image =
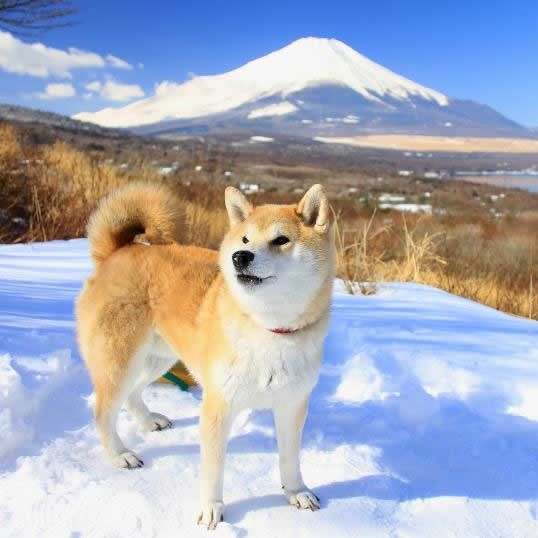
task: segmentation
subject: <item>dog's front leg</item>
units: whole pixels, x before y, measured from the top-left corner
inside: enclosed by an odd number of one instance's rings
[[[227,440],[231,424],[231,418],[228,406],[221,398],[209,394],[204,396],[200,418],[201,440],[201,512],[198,519],[198,523],[205,526],[209,529],[215,529],[216,525],[223,519],[224,506],[223,501],[223,480],[225,456]]]
[[[307,413],[308,399],[296,401],[285,400],[277,403],[273,409],[279,450],[280,475],[283,490],[288,502],[298,508],[316,510],[320,508],[319,498],[304,485],[300,468],[300,448],[303,428]]]

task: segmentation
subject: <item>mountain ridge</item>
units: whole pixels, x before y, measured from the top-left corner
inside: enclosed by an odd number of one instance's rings
[[[79,113],[73,118],[109,127],[127,128],[150,133],[158,132],[175,122],[177,130],[193,130],[245,129],[311,136],[349,135],[370,132],[404,132],[442,135],[529,135],[530,131],[487,106],[465,100],[448,97],[440,92],[412,81],[374,62],[339,40],[309,37],[300,39],[280,49],[225,73],[196,77],[184,83],[166,81],[157,85],[153,95],[121,107],[103,109],[93,113]]]

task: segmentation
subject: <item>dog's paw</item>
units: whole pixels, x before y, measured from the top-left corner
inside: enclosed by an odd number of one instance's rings
[[[143,462],[137,455],[130,451],[126,451],[113,457],[112,461],[114,465],[120,468],[132,469],[139,468],[144,466]]]
[[[294,506],[298,509],[309,509],[313,511],[319,510],[321,506],[320,504],[320,500],[310,489],[304,488],[306,489],[295,492],[289,492],[285,490],[285,495],[289,503]]]
[[[209,530],[214,530],[219,522],[223,521],[224,505],[221,501],[211,501],[204,504],[200,513],[197,521],[198,525],[203,525]]]
[[[171,428],[172,422],[165,416],[158,413],[150,413],[144,421],[142,425],[144,430],[149,432],[154,431],[158,431],[166,429]]]

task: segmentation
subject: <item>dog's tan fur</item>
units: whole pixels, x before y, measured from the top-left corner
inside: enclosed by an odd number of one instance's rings
[[[147,429],[159,429],[171,425],[165,417],[148,411],[140,398],[143,387],[166,371],[178,356],[204,389],[201,417],[202,477],[202,510],[200,521],[212,529],[222,517],[222,472],[227,434],[234,416],[241,408],[260,405],[274,409],[281,457],[281,474],[287,499],[299,507],[315,509],[319,507],[318,499],[303,485],[298,464],[298,450],[310,392],[317,379],[334,275],[334,242],[330,227],[327,199],[321,187],[315,185],[296,206],[264,206],[253,208],[239,191],[228,187],[225,200],[232,225],[219,252],[178,244],[182,223],[181,215],[171,193],[166,188],[137,183],[106,197],[89,221],[88,234],[96,271],[86,282],[78,300],[76,309],[80,349],[89,370],[96,394],[95,417],[102,440],[116,466],[132,467],[141,466],[141,461],[123,446],[115,430],[117,412],[124,401]],[[305,287],[294,305],[287,304],[293,297],[281,296],[282,321],[296,332],[277,335],[270,330],[281,328],[278,299],[249,288],[243,293],[231,269],[230,254],[242,248],[247,234],[250,249],[269,259],[266,266],[287,268],[286,261],[298,268],[301,255],[307,262],[302,276],[294,269],[288,277],[276,278],[275,290],[295,287],[285,279],[298,279],[296,284]],[[272,247],[275,232],[291,239],[286,245]],[[268,366],[270,374],[260,382],[258,371]],[[156,345],[160,359],[148,362]],[[286,358],[286,353],[300,355],[296,363]],[[309,290],[309,278],[316,282]]]

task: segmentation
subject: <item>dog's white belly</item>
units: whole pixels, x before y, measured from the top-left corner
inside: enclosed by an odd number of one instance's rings
[[[140,376],[154,381],[160,377],[170,369],[180,358],[170,347],[160,335],[152,331],[152,332],[143,346],[144,356],[143,362],[141,368]]]

